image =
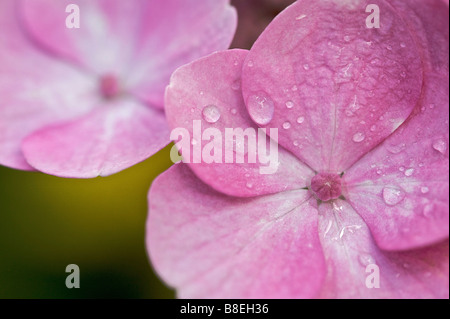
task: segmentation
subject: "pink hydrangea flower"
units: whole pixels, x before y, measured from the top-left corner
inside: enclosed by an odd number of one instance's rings
[[[449,116],[448,7],[443,1],[378,1],[381,17],[381,28],[368,29],[365,24],[368,1],[300,0],[281,13],[269,26],[250,51],[234,50],[217,53],[184,66],[176,71],[166,92],[166,111],[170,127],[191,128],[193,120],[202,120],[202,128],[279,128],[279,168],[274,175],[260,175],[258,164],[178,164],[160,176],[150,189],[147,243],[150,259],[162,279],[176,289],[179,297],[226,298],[449,298],[448,236],[449,232],[449,165],[448,160]],[[213,121],[203,120],[202,109],[209,105],[215,105],[220,116]],[[374,277],[376,266],[379,271],[378,286]]]
[[[28,170],[36,169],[46,173],[62,176],[87,178],[112,174],[144,160],[169,143],[169,132],[163,111],[164,88],[169,82],[170,74],[179,66],[215,51],[229,48],[236,26],[236,13],[227,0],[208,0],[199,5],[197,0],[80,0],[66,1],[44,0],[0,0],[0,164],[19,169]],[[78,4],[80,12],[80,28],[66,28],[66,20],[70,14],[65,12],[68,4]]]

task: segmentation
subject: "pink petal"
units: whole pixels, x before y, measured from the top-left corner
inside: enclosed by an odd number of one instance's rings
[[[243,72],[243,88],[244,98],[252,118],[263,126],[279,127],[280,131],[279,143],[317,171],[328,171],[339,172],[347,168],[388,136],[408,117],[421,94],[422,78],[421,55],[408,27],[390,5],[383,2],[379,3],[383,26],[379,29],[368,29],[365,22],[368,15],[364,10],[371,1],[312,1],[300,0],[281,13],[269,26],[256,42],[246,60]],[[264,95],[269,102],[274,104],[274,114],[257,114],[255,100]],[[376,125],[376,131],[371,130]]]
[[[134,57],[135,50],[139,43],[139,29],[142,22],[144,8],[148,6],[147,1],[141,0],[122,1],[118,0],[75,0],[70,2],[49,0],[19,0],[22,16],[26,29],[36,42],[60,57],[74,62],[99,75],[106,73],[113,73],[118,76],[122,76],[128,69]],[[80,28],[67,28],[65,19],[69,19],[70,12],[66,13],[66,7],[70,4],[79,5],[80,17]]]
[[[338,200],[333,203],[325,203],[320,205],[319,229],[320,237],[328,268],[328,275],[320,296],[326,298],[449,298],[449,250],[448,241],[422,249],[405,252],[385,252],[379,249],[372,239],[369,229],[351,206],[346,201]],[[369,276],[375,274],[374,265],[379,268],[379,288],[374,287],[370,284],[376,283]]]
[[[0,151],[0,164],[19,169],[28,170],[32,169],[23,157],[20,147],[23,138],[38,129],[48,124],[84,114],[92,109],[97,102],[97,97],[94,91],[96,84],[83,74],[68,66],[39,53],[23,35],[16,18],[14,8],[15,0],[0,1]]]
[[[426,91],[422,104],[417,107],[407,122],[381,145],[359,161],[344,176],[348,189],[348,199],[370,227],[373,235],[379,246],[384,249],[407,249],[432,243],[447,238],[449,233],[449,165],[448,158],[449,128],[448,124],[449,110],[448,78],[430,75],[426,79]]]
[[[449,73],[449,18],[448,1],[438,0],[427,0],[429,1],[415,0],[405,1],[399,0],[395,0],[390,2],[401,11],[403,16],[408,23],[410,28],[416,39],[424,57],[424,67],[426,72],[437,73],[448,77]]]
[[[195,59],[220,49],[226,49],[231,42],[236,26],[236,13],[227,0],[205,0],[200,6],[197,0],[167,0],[163,1],[133,0],[75,0],[70,2],[79,5],[81,14],[81,24],[79,29],[68,29],[65,22],[68,15],[64,13],[68,2],[49,0],[22,0],[23,15],[31,35],[46,48],[59,55],[75,62],[98,74],[112,73],[125,79],[126,86],[141,99],[162,108],[164,90],[169,80],[170,74],[178,67]]]
[[[178,290],[178,295],[183,298],[305,298],[314,296],[320,288],[324,277],[324,263],[317,233],[317,211],[309,205],[307,191],[299,190],[250,199],[238,199],[218,193],[204,184],[182,163],[171,168],[160,176],[154,183],[149,195],[150,211],[147,226],[147,246],[152,263],[161,277],[170,285]]]
[[[243,150],[232,153],[234,157],[232,163],[226,159],[227,150],[232,151],[233,144],[225,142],[225,128],[240,128],[244,129],[251,128],[256,136],[258,135],[257,127],[249,118],[243,102],[240,87],[240,80],[242,63],[248,51],[240,50],[231,50],[213,54],[209,56],[179,68],[173,75],[169,86],[166,92],[166,112],[169,125],[172,129],[183,128],[187,130],[189,134],[188,145],[190,149],[190,156],[186,154],[185,150],[181,149],[197,176],[210,186],[226,194],[238,196],[251,196],[278,192],[283,190],[301,188],[306,186],[313,174],[311,170],[302,164],[288,152],[274,144],[278,152],[278,160],[272,159],[273,170],[268,174],[261,174],[260,168],[268,166],[259,162],[260,156],[253,163],[249,163],[249,143],[245,143]],[[222,152],[218,162],[208,164],[201,152],[201,147],[209,143],[218,143],[214,137],[214,142],[205,141],[199,136],[195,135],[193,127],[196,120],[201,122],[202,132],[210,128],[216,128],[221,134],[221,145],[216,145]],[[237,152],[244,156],[244,163],[237,163]],[[199,154],[197,163],[193,162],[195,153]],[[211,109],[215,116],[210,118]],[[178,142],[178,136],[172,137]],[[192,143],[189,142],[192,137]]]
[[[171,74],[179,67],[189,62],[217,51],[227,49],[232,41],[237,25],[237,17],[236,10],[229,4],[229,0],[203,0],[200,6],[198,0],[166,0],[162,1],[150,1],[144,13],[144,31],[140,41],[140,50],[132,69],[129,81],[133,92],[141,99],[154,105],[164,106],[163,94]]]
[[[110,102],[106,105],[99,106],[96,110],[86,116],[79,119],[47,127],[26,138],[23,144],[23,151],[28,162],[37,169],[46,173],[63,177],[90,178],[100,176],[106,176],[120,171],[146,159],[162,148],[167,144],[169,134],[163,113],[136,103],[130,100],[120,100],[114,103]]]

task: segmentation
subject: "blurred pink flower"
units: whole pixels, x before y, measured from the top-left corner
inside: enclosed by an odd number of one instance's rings
[[[71,1],[39,0],[0,0],[0,164],[23,170],[35,169],[58,176],[87,178],[112,174],[144,160],[169,143],[169,132],[163,112],[163,93],[172,72],[179,66],[220,49],[229,48],[236,26],[236,13],[227,0],[208,0],[199,5],[197,0],[75,0]],[[66,28],[66,7],[70,2],[80,7],[81,24],[79,29]]]
[[[203,107],[214,104],[220,114],[215,121],[202,120],[202,129],[249,128],[279,128],[279,169],[274,175],[259,175],[259,164],[177,164],[155,180],[149,195],[149,215],[147,227],[147,245],[151,261],[163,280],[176,289],[179,297],[218,298],[448,298],[449,167],[448,132],[449,99],[448,92],[448,9],[442,1],[378,2],[383,19],[381,29],[367,29],[365,23],[367,1],[299,1],[279,15],[269,26],[250,51],[233,50],[217,53],[184,66],[176,71],[166,92],[166,112],[170,127],[189,127],[194,120],[201,120]],[[375,267],[379,268],[379,289],[375,277]]]

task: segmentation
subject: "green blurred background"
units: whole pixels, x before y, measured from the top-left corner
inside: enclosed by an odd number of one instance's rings
[[[144,239],[147,210],[147,194],[153,179],[171,165],[169,154],[170,147],[167,147],[148,160],[118,174],[109,177],[84,180],[64,179],[33,172],[22,172],[0,166],[0,298],[174,298],[174,292],[166,287],[153,273],[146,254]],[[65,285],[66,276],[65,269],[68,264],[77,264],[80,268],[80,289],[68,289]]]

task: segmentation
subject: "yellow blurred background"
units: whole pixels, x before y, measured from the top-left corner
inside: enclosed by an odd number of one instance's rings
[[[0,298],[174,298],[174,293],[163,284],[152,271],[146,254],[145,243],[145,224],[147,213],[147,194],[152,181],[157,176],[171,166],[169,146],[146,161],[113,176],[86,180],[66,179],[50,176],[35,172],[22,172],[0,166]],[[77,264],[80,268],[80,289],[68,289],[65,285],[66,274],[65,269],[68,264]]]

